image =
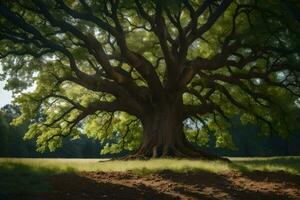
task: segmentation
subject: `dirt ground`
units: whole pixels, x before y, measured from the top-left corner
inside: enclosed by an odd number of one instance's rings
[[[248,173],[232,172],[219,174],[215,174],[207,172],[199,172],[177,173],[169,171],[163,171],[157,174],[139,175],[129,172],[125,173],[115,172],[85,172],[74,174],[67,174],[55,175],[45,178],[45,181],[49,181],[53,187],[53,192],[45,194],[24,194],[14,198],[22,200],[74,200],[123,199],[129,200],[140,199],[147,199],[151,200],[164,199],[207,199],[214,200],[218,199],[223,200],[231,199],[252,200],[265,200],[263,199],[277,200],[300,199],[300,176],[288,174],[284,172],[246,172]]]

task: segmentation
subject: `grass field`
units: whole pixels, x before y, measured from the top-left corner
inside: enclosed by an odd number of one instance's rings
[[[292,156],[294,157],[263,157],[241,158],[229,158],[234,162],[230,163],[226,163],[218,161],[189,160],[185,159],[166,159],[138,160],[123,161],[117,160],[110,161],[109,159],[58,159],[12,158],[0,158],[0,172],[7,166],[14,167],[14,166],[19,167],[21,166],[29,168],[34,171],[62,172],[85,171],[128,171],[128,170],[139,173],[150,173],[163,170],[169,170],[179,172],[193,171],[196,170],[207,171],[215,173],[232,170],[245,171],[252,171],[256,170],[263,171],[284,171],[293,174],[300,174],[300,157]]]
[[[254,172],[258,171],[267,172],[274,172],[285,173],[293,175],[300,175],[300,157],[271,157],[267,158],[229,158],[234,162],[230,163],[226,163],[218,161],[189,160],[185,159],[156,159],[144,161],[142,160],[134,160],[128,161],[97,159],[43,159],[11,158],[0,158],[0,199],[10,199],[5,196],[11,193],[16,193],[20,195],[29,193],[45,193],[53,191],[53,186],[43,179],[53,175],[68,174],[75,174],[83,172],[93,172],[97,171],[110,172],[124,172],[128,171],[141,176],[145,176],[167,170],[182,174],[194,172],[198,172],[212,174],[220,174],[233,171],[240,172]]]

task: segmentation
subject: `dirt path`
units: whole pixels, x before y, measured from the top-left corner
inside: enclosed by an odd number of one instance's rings
[[[234,172],[219,174],[215,174],[207,172],[199,172],[177,173],[169,171],[164,171],[157,174],[139,176],[131,172],[124,173],[112,172],[114,173],[96,172],[84,172],[77,174],[66,174],[47,177],[47,181],[50,181],[54,189],[52,193],[40,195],[23,195],[16,199],[28,199],[32,200],[36,199],[51,200],[74,200],[123,199],[133,200],[136,199],[147,199],[151,200],[164,199],[207,199],[214,200],[218,199],[223,200],[231,199],[252,200],[265,200],[263,199],[277,200],[300,199],[300,176],[292,175],[282,172],[256,172],[246,173]]]

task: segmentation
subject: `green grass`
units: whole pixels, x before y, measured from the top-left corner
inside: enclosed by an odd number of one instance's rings
[[[182,160],[174,159],[163,159],[141,160],[132,160],[128,161],[118,160],[108,161],[110,160],[90,159],[25,159],[9,158],[7,159],[0,159],[0,166],[7,163],[14,164],[22,164],[37,169],[43,169],[45,168],[54,171],[61,172],[84,171],[117,171],[122,172],[127,171],[131,171],[139,173],[152,173],[163,170],[170,170],[180,172],[195,170],[209,171],[215,173],[223,171],[230,170],[230,166],[229,164],[217,161],[209,161],[196,160],[180,159]]]
[[[36,168],[32,166],[27,165],[15,162],[0,162],[0,198],[9,199],[6,195],[11,194],[25,194],[29,192],[32,193],[40,193],[52,191],[51,185],[46,181],[44,181],[45,175],[55,173],[55,172],[47,168]]]
[[[145,161],[141,160],[122,161],[118,160],[113,161],[96,159],[29,159],[7,158],[0,158],[0,198],[6,195],[15,194],[21,195],[27,192],[34,193],[40,193],[52,191],[52,188],[48,181],[45,180],[46,175],[49,175],[61,173],[72,173],[82,171],[120,171],[118,172],[131,171],[140,174],[144,174],[155,173],[164,170],[170,170],[183,173],[189,171],[205,171],[213,173],[219,173],[234,170],[245,172],[257,170],[270,172],[283,171],[288,173],[300,175],[300,157],[281,157],[259,158],[253,157],[255,158],[230,158],[233,162],[230,164],[222,162],[216,161],[190,160],[184,159],[154,159]]]
[[[264,157],[258,158],[260,157],[248,158],[232,158],[233,162],[233,167],[234,167],[241,171],[252,171],[256,170],[263,171],[271,172],[282,171],[293,174],[297,174],[300,175],[300,157],[294,156],[291,156],[287,157]]]
[[[30,159],[4,158],[0,159],[0,167],[9,164],[22,164],[29,167],[33,170],[44,170],[46,169],[50,171],[61,172],[86,171],[128,171],[128,170],[139,173],[154,173],[163,170],[170,170],[178,172],[183,172],[196,170],[207,171],[216,173],[233,170],[248,171],[258,170],[263,171],[283,171],[294,174],[300,174],[300,157],[276,157],[262,158],[255,157],[251,158],[229,158],[234,162],[230,164],[217,161],[190,160],[186,159],[155,159],[144,161],[146,160],[132,160],[128,161],[114,160],[114,161],[95,159]]]

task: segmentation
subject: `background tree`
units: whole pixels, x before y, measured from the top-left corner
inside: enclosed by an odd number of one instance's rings
[[[57,157],[70,158],[68,157],[77,158],[86,158],[99,157],[101,147],[97,141],[88,138],[84,135],[82,135],[81,140],[74,141],[66,138],[62,141],[63,147],[55,152],[51,152],[41,153],[35,151],[35,138],[28,140],[24,141],[23,138],[28,129],[28,126],[35,121],[39,119],[38,118],[28,121],[17,127],[10,125],[11,121],[19,115],[19,107],[11,105],[7,105],[0,109],[0,157],[43,157],[47,158],[52,157]]]
[[[3,114],[1,112],[0,115],[0,145],[1,143],[0,148],[0,156],[3,156],[7,154],[7,149],[9,148],[8,145],[9,145],[8,142],[8,126],[7,122],[4,118]]]
[[[218,145],[231,145],[231,137],[227,130],[230,125],[229,116],[240,115],[243,122],[251,122],[259,124],[263,133],[273,132],[283,135],[291,134],[297,123],[293,113],[299,93],[299,23],[287,5],[283,1],[236,0],[212,0],[144,1],[140,0],[128,1],[111,0],[93,1],[34,0],[28,1],[17,0],[0,3],[0,18],[1,60],[5,76],[9,78],[7,87],[18,92],[35,83],[35,92],[22,94],[15,101],[21,105],[22,114],[13,123],[19,124],[42,112],[44,116],[30,127],[25,137],[30,138],[37,137],[38,150],[54,149],[62,145],[62,137],[79,138],[81,131],[104,142],[115,141],[115,145],[106,145],[107,150],[137,150],[133,156],[183,156],[216,158],[194,147],[191,142],[198,143],[199,135],[214,134]]]

